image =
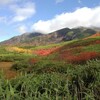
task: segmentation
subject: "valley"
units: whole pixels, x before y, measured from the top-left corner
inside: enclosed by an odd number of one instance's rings
[[[48,99],[55,100],[67,100],[73,100],[71,99],[78,100],[85,99],[89,100],[93,99],[94,100],[99,100],[99,95],[100,91],[99,87],[100,77],[100,36],[98,32],[98,34],[94,34],[88,37],[81,38],[79,39],[75,39],[68,41],[63,41],[59,43],[55,43],[47,45],[34,46],[30,45],[12,45],[4,44],[0,46],[0,82],[1,80],[0,87],[0,99],[3,100],[7,99],[10,100],[24,100],[20,98],[23,98],[28,100],[32,100],[34,97],[34,100],[39,100],[40,97],[41,99],[42,100],[50,100]]]

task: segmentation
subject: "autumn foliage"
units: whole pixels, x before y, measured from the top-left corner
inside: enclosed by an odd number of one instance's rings
[[[71,63],[76,63],[77,64],[84,63],[89,60],[93,59],[98,58],[100,57],[100,54],[96,52],[83,52],[78,55],[72,55],[68,57],[67,56],[67,61]]]
[[[7,47],[6,49],[11,52],[15,52],[13,51],[20,53],[29,53],[27,54],[31,53],[31,50],[21,48],[17,47]]]
[[[84,39],[86,39],[91,38],[100,37],[100,32],[99,32],[95,34]]]
[[[42,56],[46,56],[50,54],[57,49],[58,49],[56,46],[55,48],[43,49],[35,50],[34,49],[33,54],[36,54]]]

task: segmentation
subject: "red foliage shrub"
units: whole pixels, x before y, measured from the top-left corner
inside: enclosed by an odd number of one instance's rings
[[[45,56],[49,55],[50,54],[56,50],[58,48],[49,48],[51,49],[46,49],[34,50],[33,53],[38,55]]]
[[[29,60],[30,65],[31,64],[34,64],[39,60],[32,58],[30,59]]]
[[[100,40],[98,40],[94,42],[97,44],[100,44]]]
[[[70,58],[71,56],[72,58],[74,54],[78,54],[78,53],[82,52],[82,47],[75,47],[77,48],[68,49],[61,52],[59,52],[60,58],[66,60]]]
[[[83,52],[78,55],[72,55],[68,57],[67,56],[67,61],[71,63],[76,63],[77,64],[84,63],[88,60],[95,59],[95,58],[99,58],[100,56],[100,54],[96,52]]]

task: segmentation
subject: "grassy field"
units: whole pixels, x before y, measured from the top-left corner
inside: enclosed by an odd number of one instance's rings
[[[100,46],[100,38],[88,38],[90,39],[81,40],[77,40],[69,42],[66,42],[58,44],[53,44],[48,46],[32,47],[0,47],[0,67],[1,71],[0,76],[0,100],[99,100],[100,98]],[[39,52],[35,54],[36,50],[37,51]],[[2,71],[3,68],[3,73]]]

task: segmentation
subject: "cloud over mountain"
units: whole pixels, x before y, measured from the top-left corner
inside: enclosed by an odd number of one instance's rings
[[[39,20],[38,22],[33,24],[32,27],[33,30],[36,31],[47,33],[50,32],[66,27],[71,28],[82,26],[87,27],[93,26],[98,27],[100,27],[100,6],[93,8],[86,7],[80,8],[79,8],[72,12],[63,13],[59,15],[57,15],[52,19],[44,21],[46,20]]]
[[[27,27],[24,25],[20,25],[22,26],[18,27],[18,30],[21,34],[27,32]]]

